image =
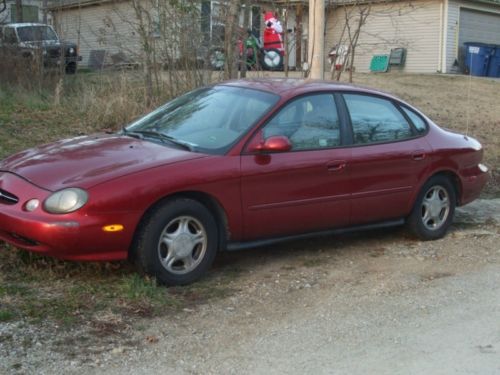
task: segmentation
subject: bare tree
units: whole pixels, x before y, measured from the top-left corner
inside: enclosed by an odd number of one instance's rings
[[[152,18],[150,10],[145,8],[140,0],[130,0],[135,13],[137,24],[137,31],[140,37],[142,52],[142,59],[144,72],[145,94],[145,102],[148,107],[151,105],[153,97],[153,90],[154,50],[152,44],[151,32]]]
[[[369,3],[359,0],[354,0],[338,5],[334,8],[334,12],[341,12],[343,24],[338,37],[336,38],[337,42],[332,50],[337,52],[336,59],[339,64],[336,68],[334,58],[332,62],[331,79],[339,80],[343,71],[347,70],[349,73],[349,82],[353,82],[353,74],[356,54],[361,47],[365,52],[369,49],[376,49],[376,47],[391,45],[407,46],[409,42],[404,40],[398,35],[389,40],[384,38],[379,34],[373,35],[365,31],[365,26],[368,21],[377,17],[382,17],[388,20],[394,27],[396,17],[416,11],[419,7],[414,5],[410,2],[406,3],[386,1],[377,2],[376,7],[373,3]],[[363,33],[378,41],[368,44],[360,45],[360,35]]]
[[[371,2],[357,7],[357,13],[353,28],[351,24],[352,20],[350,12],[348,12],[346,7],[344,7],[344,15],[345,25],[347,32],[349,48],[348,50],[350,54],[349,63],[349,82],[353,83],[353,70],[355,57],[355,53],[359,38],[360,33],[362,28],[371,12]]]
[[[238,18],[240,6],[240,0],[230,0],[227,10],[228,8],[225,30],[224,48],[226,59],[225,58],[224,75],[224,79],[233,79],[238,77],[238,56],[239,52],[237,47],[238,37],[241,33],[238,29]]]
[[[249,20],[251,12],[251,0],[245,0],[244,6],[244,10],[243,29],[245,34],[248,30],[249,28]],[[243,45],[243,54],[241,64],[241,70],[240,74],[241,78],[245,78],[246,77],[247,69],[247,53],[245,44],[245,40],[242,41]]]
[[[0,25],[7,23],[7,14],[2,15],[3,11],[4,13],[7,8],[6,1],[7,0],[0,0]]]

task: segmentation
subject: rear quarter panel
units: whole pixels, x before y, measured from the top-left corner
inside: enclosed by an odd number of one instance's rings
[[[426,139],[432,149],[427,177],[421,180],[421,184],[420,188],[415,191],[415,200],[421,187],[431,176],[440,173],[451,173],[457,177],[458,203],[460,205],[464,204],[473,199],[478,195],[484,184],[480,183],[470,186],[469,181],[478,174],[478,166],[481,162],[483,158],[483,149],[480,143],[472,137],[442,129],[431,122],[429,132],[426,137]]]

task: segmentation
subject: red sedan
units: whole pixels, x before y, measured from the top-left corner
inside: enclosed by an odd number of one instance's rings
[[[0,238],[23,249],[64,259],[79,260],[104,260],[133,259],[141,270],[170,285],[191,283],[205,273],[219,250],[232,250],[315,233],[407,223],[409,228],[417,237],[425,240],[443,237],[452,222],[455,207],[477,199],[487,179],[487,169],[482,163],[483,149],[473,138],[441,129],[419,111],[401,100],[373,90],[325,82],[265,79],[228,82],[198,89],[169,102],[115,134],[105,134],[72,138],[18,153],[0,162]]]

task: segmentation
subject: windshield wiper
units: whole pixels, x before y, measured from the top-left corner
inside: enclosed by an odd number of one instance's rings
[[[134,131],[130,131],[123,127],[122,129],[122,133],[125,135],[133,137],[139,139],[144,139],[144,138],[143,134]]]
[[[143,130],[131,131],[124,128],[122,130],[125,135],[129,135],[137,138],[142,139],[146,136],[157,138],[163,142],[167,141],[191,152],[193,152],[194,148],[192,144],[179,140],[169,135],[164,134],[158,131],[152,130]]]

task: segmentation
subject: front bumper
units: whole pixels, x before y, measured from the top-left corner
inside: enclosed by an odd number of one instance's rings
[[[9,173],[0,173],[0,189],[14,194],[19,197],[19,202],[15,204],[7,204],[0,202],[0,239],[17,247],[34,252],[63,259],[97,261],[126,259],[137,220],[137,214],[120,212],[116,213],[96,214],[92,215],[82,210],[70,214],[56,215],[47,213],[40,207],[31,213],[22,208],[27,200],[37,198],[42,202],[51,193],[36,187],[16,175]],[[106,232],[102,230],[104,226],[118,223],[124,226],[125,230],[117,232]]]
[[[43,63],[45,67],[56,67],[61,66],[62,61],[66,65],[67,65],[71,63],[76,63],[82,61],[82,56],[78,56],[74,55],[76,56],[67,56],[63,59],[60,57],[51,57],[47,56],[43,58]]]

